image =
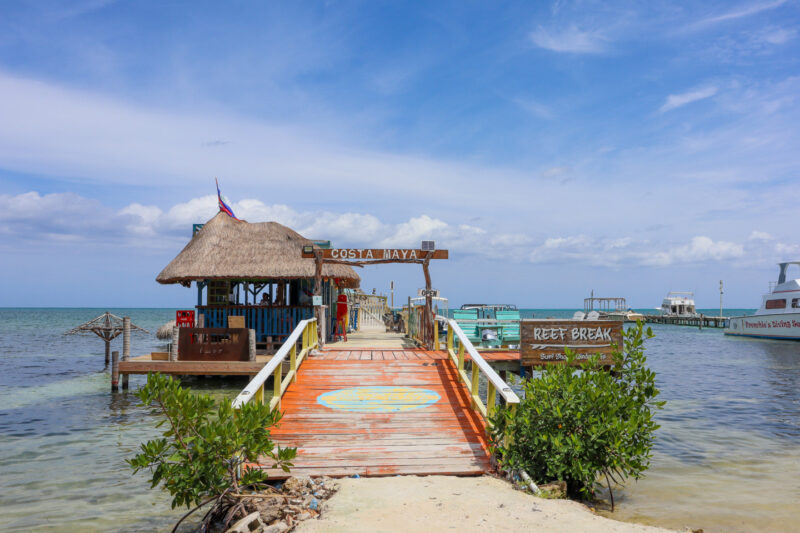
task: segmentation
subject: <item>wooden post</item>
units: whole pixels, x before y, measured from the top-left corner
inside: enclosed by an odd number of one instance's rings
[[[407,314],[405,327],[406,331],[406,336],[410,338],[414,338],[413,337],[410,326],[411,322],[412,309],[411,304],[411,298],[409,295],[408,299],[407,310]]]
[[[249,361],[253,362],[256,361],[256,337],[254,329],[248,329],[249,358]]]
[[[290,370],[293,374],[292,378],[292,382],[297,382],[297,347],[296,343],[291,346],[290,351]]]
[[[119,387],[119,352],[115,350],[112,354],[111,386],[112,392],[118,391]]]
[[[105,363],[106,367],[109,364],[110,360],[110,339],[106,338],[104,338],[105,346]]]
[[[123,317],[123,347],[122,360],[127,362],[130,358],[130,329],[131,322],[130,317]],[[128,374],[122,375],[122,389],[127,390],[129,386],[129,378]]]
[[[433,348],[433,330],[432,293],[431,295],[432,287],[429,269],[429,263],[432,256],[432,252],[428,252],[426,257],[422,264],[425,279],[426,293],[426,303],[423,322],[424,326],[424,341],[425,347],[429,350]]]
[[[178,360],[178,354],[179,332],[179,327],[173,327],[172,334],[172,348],[170,352],[169,359],[170,361],[174,362]]]
[[[448,354],[454,350],[453,343],[454,345],[454,332],[452,327],[448,322],[447,339],[447,348]]]
[[[315,279],[314,296],[322,296],[322,271],[323,263],[322,252],[319,250],[315,250]],[[317,319],[318,326],[322,325],[323,317],[322,306],[315,306],[315,316]],[[324,345],[324,340],[321,335],[324,335],[324,328],[319,326],[317,330],[318,336],[318,347],[321,349]]]

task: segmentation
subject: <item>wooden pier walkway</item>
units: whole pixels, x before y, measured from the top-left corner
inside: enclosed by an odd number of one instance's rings
[[[487,417],[495,408],[496,394],[506,401],[519,402],[513,392],[470,345],[466,349],[454,350],[451,337],[448,351],[424,350],[393,345],[391,336],[384,336],[384,346],[371,347],[339,342],[323,350],[315,350],[304,333],[304,341],[299,351],[292,338],[276,356],[276,360],[265,367],[239,396],[233,406],[253,400],[267,401],[263,391],[266,377],[272,375],[275,394],[269,403],[283,414],[280,424],[270,432],[276,444],[299,449],[290,474],[269,468],[270,478],[279,479],[294,475],[362,476],[415,475],[481,475],[493,469],[487,434]],[[478,392],[478,377],[482,372],[488,381],[484,399]],[[283,377],[279,360],[292,360],[290,372]],[[519,358],[518,354],[499,353],[500,358]],[[471,361],[472,377],[462,368]]]
[[[276,354],[233,401],[235,409],[251,401],[266,403],[283,414],[278,426],[271,430],[272,439],[281,446],[298,448],[291,474],[272,468],[268,462],[253,466],[267,469],[271,478],[279,479],[294,475],[362,476],[419,475],[481,475],[493,469],[487,434],[487,424],[499,401],[515,409],[520,400],[486,360],[489,354],[480,354],[452,319],[445,350],[425,350],[407,347],[407,342],[398,334],[372,332],[368,336],[357,336],[319,351],[317,344],[316,319],[301,321]],[[518,365],[519,353],[500,352],[492,355],[500,362],[508,360]],[[269,377],[273,394],[272,399],[265,393]],[[481,395],[481,377],[484,384]],[[287,362],[288,372],[283,374]]]
[[[374,351],[380,359],[371,359],[373,350],[349,351],[324,351],[320,357],[311,357],[303,365],[296,382],[289,386],[281,402],[283,418],[278,429],[271,434],[279,445],[298,447],[298,455],[291,475],[370,476],[412,474],[480,475],[490,470],[490,463],[484,423],[470,405],[470,396],[458,380],[455,366],[442,354],[431,354],[420,350]],[[271,477],[284,477],[283,472],[271,471]],[[366,358],[350,358],[354,353]]]
[[[709,316],[701,315],[688,317],[660,315],[645,315],[645,323],[652,323],[685,326],[704,328],[725,328],[729,317],[719,316]]]

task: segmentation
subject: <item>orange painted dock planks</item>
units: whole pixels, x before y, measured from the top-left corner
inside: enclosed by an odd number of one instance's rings
[[[481,475],[491,469],[484,424],[480,416],[471,409],[469,395],[457,378],[455,367],[441,352],[426,352],[414,350],[367,350],[327,351],[304,362],[296,383],[291,384],[282,400],[283,419],[271,434],[278,445],[298,447],[298,454],[290,475],[371,476],[406,474]],[[323,394],[347,394],[351,388],[374,388],[387,391],[386,413],[380,405],[375,411],[361,411],[356,408],[331,408],[317,400]],[[434,403],[414,404],[414,398],[438,396]],[[275,478],[287,477],[286,473],[270,469],[270,475]]]

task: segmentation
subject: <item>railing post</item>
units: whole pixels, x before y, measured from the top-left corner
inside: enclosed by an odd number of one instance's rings
[[[472,402],[473,408],[477,406],[477,402],[479,401],[479,383],[480,369],[476,363],[472,361],[471,366],[472,368],[471,372],[472,398]]]
[[[292,382],[297,382],[297,365],[296,356],[297,354],[296,343],[291,346],[290,351],[290,371],[293,372],[292,378]]]
[[[490,418],[493,414],[495,410],[496,398],[496,389],[493,382],[489,381],[487,385],[487,402],[486,406],[487,412],[487,418]]]
[[[438,351],[440,350],[439,331],[438,324],[438,320],[434,317],[433,323],[434,341],[434,350]]]
[[[463,371],[464,369],[465,347],[463,343],[459,341],[458,356],[458,368],[459,372]]]
[[[275,400],[276,398],[276,408],[280,411],[281,401],[281,393],[282,371],[282,363],[277,365],[274,371],[273,376],[274,381],[273,394]]]
[[[448,323],[447,342],[447,347],[448,353],[452,353],[453,351],[454,331],[452,325]]]
[[[509,435],[507,427],[506,431],[503,437],[505,447],[507,447],[512,444],[513,438]],[[509,405],[509,417],[514,418],[516,411],[517,405],[518,404],[514,403]]]
[[[254,396],[255,401],[259,403],[259,404],[263,404],[264,402],[264,384],[262,383],[260,387],[257,390]]]

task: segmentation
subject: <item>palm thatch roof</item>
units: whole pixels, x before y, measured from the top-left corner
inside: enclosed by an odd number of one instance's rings
[[[177,325],[175,320],[170,320],[157,329],[156,337],[161,340],[167,340],[172,339],[173,328]]]
[[[188,287],[192,281],[220,279],[242,280],[313,279],[315,275],[315,259],[301,257],[303,246],[314,243],[287,227],[275,222],[251,223],[234,219],[221,211],[205,224],[184,248],[161,272],[156,279],[159,283],[166,284],[179,283]],[[341,287],[359,287],[360,278],[350,266],[338,264],[323,264],[322,274],[323,278],[337,278]]]
[[[105,313],[70,330],[64,333],[66,335],[93,333],[107,340],[112,340],[123,332],[123,318],[117,316],[109,312]],[[144,333],[150,333],[146,330],[132,323],[130,325],[131,332],[140,331]]]

